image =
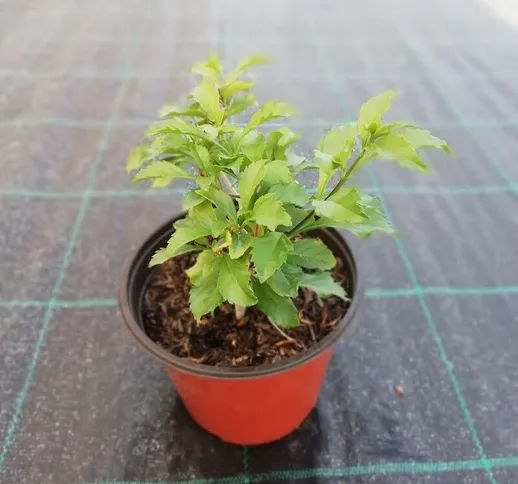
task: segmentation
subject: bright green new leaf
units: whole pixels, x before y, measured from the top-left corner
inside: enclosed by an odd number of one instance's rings
[[[424,172],[428,172],[430,167],[423,161],[406,137],[404,133],[391,133],[389,134],[377,139],[372,143],[371,148],[379,157],[394,160],[399,164],[404,167]]]
[[[245,72],[252,67],[256,65],[266,64],[270,62],[270,57],[260,54],[254,54],[245,59],[241,60],[236,68],[233,73],[230,74],[227,79],[227,83],[230,83],[234,81]]]
[[[243,208],[247,209],[253,196],[258,186],[264,177],[266,172],[265,164],[265,160],[258,160],[258,161],[251,163],[241,174],[238,186],[238,190],[242,203]]]
[[[204,146],[197,144],[192,144],[190,148],[189,152],[197,167],[204,172],[209,175],[213,175],[216,174],[210,161],[210,157],[209,152]]]
[[[198,63],[194,65],[191,69],[192,73],[196,73],[209,78],[218,79],[222,73],[223,69],[219,59],[217,55],[212,53],[207,61]]]
[[[254,83],[251,81],[236,80],[236,81],[225,84],[220,89],[221,95],[226,102],[231,97],[238,92],[243,91],[248,91],[253,87]]]
[[[209,189],[214,184],[216,180],[214,176],[195,176],[194,179],[196,183],[199,187],[201,189]]]
[[[316,292],[320,297],[325,298],[332,296],[336,296],[343,299],[347,299],[344,289],[340,284],[333,279],[331,272],[325,271],[319,271],[311,274],[304,274],[300,283],[300,286],[309,288]]]
[[[126,169],[128,173],[140,168],[140,167],[154,159],[154,152],[149,146],[145,145],[137,145],[132,151],[128,157],[126,165]]]
[[[200,130],[206,135],[207,139],[212,140],[214,140],[219,134],[219,128],[215,126],[209,124],[199,125],[199,130]]]
[[[451,149],[445,141],[432,135],[429,131],[422,129],[408,129],[401,133],[414,149],[415,150],[432,148],[444,150],[447,153],[451,153]]]
[[[258,198],[254,205],[252,213],[250,218],[258,223],[258,224],[266,226],[269,230],[273,231],[280,225],[287,225],[291,224],[291,218],[283,207],[282,202],[279,201],[274,194],[267,194]]]
[[[229,251],[229,256],[233,259],[239,258],[244,255],[246,251],[250,248],[253,240],[252,236],[247,233],[235,233],[231,234],[228,232],[226,233]]]
[[[326,217],[338,223],[361,223],[364,219],[361,207],[359,204],[360,197],[358,191],[354,188],[349,187],[347,188],[342,188],[335,194],[325,200],[313,200],[313,205],[317,214],[322,217]]]
[[[239,259],[233,259],[227,254],[223,254],[217,285],[217,286],[224,299],[241,306],[249,306],[257,304],[257,299],[250,287],[250,279],[249,262],[247,257],[243,257]]]
[[[265,282],[278,294],[281,296],[286,296],[293,297],[297,296],[299,286],[304,274],[301,268],[297,266],[288,264],[284,264]]]
[[[290,105],[286,103],[277,101],[271,101],[264,104],[252,115],[244,131],[245,134],[256,128],[260,125],[276,118],[292,116],[296,113],[295,109]]]
[[[151,144],[151,149],[155,156],[170,154],[183,154],[186,150],[186,139],[182,136],[178,134],[174,133],[169,133],[164,135],[158,136],[154,138]]]
[[[256,98],[251,94],[247,94],[233,99],[230,105],[227,109],[227,116],[230,117],[238,114],[242,112],[255,105],[256,105]]]
[[[148,267],[152,267],[161,264],[174,257],[187,253],[201,250],[201,247],[189,244],[187,244],[178,248],[174,251],[168,250],[168,247],[161,248],[156,251],[150,260]]]
[[[353,125],[347,125],[332,128],[321,138],[318,144],[318,150],[329,155],[333,158],[338,158],[340,162],[345,163],[352,153],[358,132],[357,126]]]
[[[264,177],[263,182],[269,185],[282,184],[288,184],[293,180],[293,176],[291,171],[285,160],[274,160],[266,164],[266,172]]]
[[[301,239],[293,242],[293,252],[289,254],[287,261],[288,263],[300,266],[309,269],[317,269],[326,270],[331,269],[335,266],[336,261],[331,251],[324,243],[317,239],[307,238],[309,239]]]
[[[206,200],[205,198],[198,194],[197,194],[195,190],[191,190],[187,192],[183,195],[182,202],[182,210],[186,211],[203,202]]]
[[[165,161],[157,161],[148,165],[136,174],[133,179],[133,182],[138,182],[146,180],[153,180],[153,187],[166,187],[174,180],[179,178],[192,179],[192,175],[191,175],[172,163]]]
[[[274,185],[269,188],[268,193],[274,194],[278,200],[284,203],[289,203],[297,205],[302,206],[306,205],[310,200],[310,196],[304,187],[296,182],[293,182],[289,184],[278,184]]]
[[[221,124],[224,115],[224,111],[220,106],[220,100],[218,88],[213,83],[205,82],[195,88],[192,93],[193,98],[199,103],[202,109],[206,112],[209,119],[219,125]]]
[[[284,297],[277,294],[267,283],[261,284],[258,280],[253,280],[253,288],[258,300],[258,305],[262,312],[272,321],[280,327],[288,328],[298,326],[299,323],[297,311],[292,301],[289,297]]]
[[[389,110],[392,100],[396,97],[396,92],[392,91],[388,91],[371,98],[363,104],[361,108],[360,108],[358,124],[359,126],[368,127],[372,123],[379,125],[382,116]]]
[[[222,212],[232,220],[236,220],[237,213],[234,201],[228,194],[220,190],[212,188],[212,189],[203,190],[203,189],[197,191],[197,193],[211,202]]]
[[[188,136],[205,139],[210,141],[212,138],[199,127],[191,124],[179,117],[176,117],[171,119],[167,119],[158,123],[153,124],[146,130],[146,137],[153,137],[160,134],[173,133],[177,133]]]
[[[306,159],[305,157],[297,155],[297,154],[291,151],[287,151],[286,154],[286,160],[289,166],[293,169],[298,169],[298,168]]]
[[[161,118],[179,116],[201,117],[205,117],[205,112],[201,109],[200,104],[196,102],[197,103],[192,103],[185,107],[180,106],[176,105],[166,105],[161,108],[159,112],[159,117]]]
[[[261,283],[266,281],[271,275],[285,263],[288,255],[292,248],[292,244],[285,234],[277,232],[270,232],[258,238],[254,239],[251,254],[252,260],[254,263],[258,278]]]

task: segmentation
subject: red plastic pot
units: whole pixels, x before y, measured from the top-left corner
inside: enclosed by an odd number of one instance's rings
[[[172,224],[184,215],[172,220],[157,230],[127,259],[120,282],[119,303],[126,325],[140,345],[163,363],[189,413],[198,424],[209,432],[230,443],[245,445],[261,444],[280,439],[299,427],[315,405],[323,382],[334,344],[351,324],[361,296],[357,268],[351,249],[340,234],[332,229],[319,230],[314,233],[337,255],[343,260],[348,282],[347,293],[352,300],[346,314],[335,330],[311,348],[293,357],[274,364],[267,364],[249,368],[223,368],[195,363],[175,356],[166,351],[150,339],[143,328],[142,317],[142,306],[145,290],[153,269],[147,267],[149,260],[156,249],[164,246],[174,230]]]

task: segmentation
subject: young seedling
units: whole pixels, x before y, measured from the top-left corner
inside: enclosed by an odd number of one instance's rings
[[[225,75],[217,56],[211,55],[208,60],[194,66],[193,71],[201,76],[201,81],[188,96],[188,103],[181,106],[165,106],[160,113],[161,119],[146,130],[147,143],[137,146],[127,160],[128,172],[136,171],[134,182],[151,181],[153,187],[165,187],[179,179],[190,180],[195,186],[184,194],[182,206],[188,214],[174,225],[175,230],[167,244],[153,255],[149,266],[161,264],[171,258],[193,251],[199,252],[195,265],[187,271],[191,283],[190,308],[197,321],[226,301],[236,305],[236,319],[242,318],[246,307],[257,305],[276,326],[286,328],[298,325],[299,319],[292,299],[301,287],[311,288],[323,299],[330,296],[347,297],[341,285],[334,281],[331,272],[336,262],[332,252],[320,240],[302,235],[317,228],[334,227],[348,231],[359,237],[366,237],[375,232],[393,233],[377,199],[362,192],[352,181],[357,171],[376,159],[389,159],[406,168],[426,172],[429,168],[418,153],[424,149],[450,150],[446,142],[431,135],[428,131],[406,122],[382,123],[382,117],[389,109],[395,93],[390,91],[371,98],[362,106],[356,123],[334,127],[322,136],[311,158],[305,160],[289,149],[299,137],[287,127],[281,127],[266,135],[258,129],[273,119],[289,117],[296,112],[292,106],[280,101],[267,102],[256,109],[246,124],[232,123],[231,118],[257,105],[251,91],[254,82],[242,77],[249,68],[267,61],[263,56],[253,56],[241,62],[231,74]],[[319,172],[316,190],[310,191],[297,182],[297,175],[308,170]]]

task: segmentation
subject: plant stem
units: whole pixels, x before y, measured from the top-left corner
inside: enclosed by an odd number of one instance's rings
[[[246,311],[246,307],[245,306],[241,306],[236,304],[235,307],[235,311],[236,319],[237,321],[241,321],[244,317]]]
[[[362,150],[356,159],[351,164],[349,168],[345,173],[340,179],[337,184],[332,190],[323,200],[327,200],[331,197],[338,192],[338,191],[348,180],[352,173],[364,154],[364,150]],[[304,226],[304,225],[309,219],[315,215],[315,210],[313,209],[310,213],[290,230],[287,234],[288,238],[289,237],[297,233],[298,229]]]
[[[235,190],[226,173],[222,172],[220,172],[219,176],[222,183],[227,189],[230,194],[236,196],[238,196],[238,192]]]

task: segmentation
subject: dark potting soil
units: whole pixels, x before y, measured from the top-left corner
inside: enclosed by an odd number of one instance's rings
[[[236,322],[234,306],[227,302],[215,310],[213,315],[203,318],[200,324],[196,322],[189,308],[189,298],[190,282],[185,271],[196,262],[197,253],[189,253],[170,260],[158,267],[153,274],[146,290],[143,308],[143,320],[145,329],[149,337],[163,348],[175,355],[199,363],[216,366],[235,367],[255,366],[266,363],[273,363],[292,356],[311,347],[334,329],[344,315],[348,304],[335,296],[322,301],[312,290],[301,288],[294,302],[298,310],[301,323],[298,327],[283,330],[291,339],[286,339],[270,322],[257,306],[248,308],[242,321]],[[337,263],[332,276],[344,285],[345,274],[341,269],[343,265],[341,260],[337,258]]]

